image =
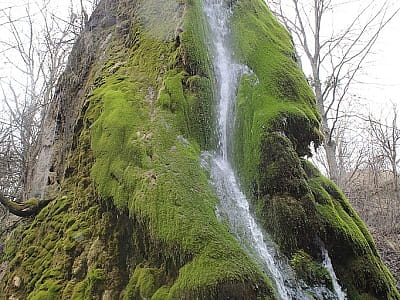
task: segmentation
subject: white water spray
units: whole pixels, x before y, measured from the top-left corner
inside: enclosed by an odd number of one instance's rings
[[[334,290],[339,300],[346,300],[347,298],[345,293],[342,289],[338,282],[336,275],[333,268],[331,260],[328,254],[328,252],[323,246],[322,250],[323,260],[323,265],[328,271],[332,279],[332,282]]]
[[[233,230],[235,235],[253,256],[258,258],[261,264],[266,266],[263,271],[268,272],[275,281],[275,285],[280,298],[285,299],[290,299],[284,284],[284,279],[282,275],[275,264],[274,256],[272,249],[268,249],[262,234],[250,212],[247,200],[241,191],[232,168],[228,160],[228,156],[230,150],[233,121],[233,112],[236,90],[240,76],[246,72],[247,67],[235,63],[227,45],[229,34],[229,30],[228,23],[230,12],[224,5],[222,1],[204,0],[204,10],[210,24],[214,47],[214,69],[217,81],[218,113],[219,154],[204,153],[202,159],[207,164],[220,201],[220,205],[216,210],[227,219]]]
[[[234,172],[229,161],[232,143],[232,136],[234,121],[234,106],[239,79],[243,74],[250,73],[247,67],[236,63],[229,48],[229,19],[231,12],[224,0],[203,0],[203,8],[211,29],[213,49],[209,49],[213,55],[213,65],[217,83],[218,117],[218,128],[219,148],[217,153],[203,152],[201,159],[202,165],[210,171],[211,180],[216,189],[220,202],[217,208],[217,214],[221,221],[227,221],[230,225],[232,233],[253,258],[260,268],[272,280],[279,298],[285,300],[332,299],[337,299],[333,293],[322,287],[312,289],[306,286],[299,286],[292,271],[286,262],[279,260],[273,242],[266,239],[250,212],[248,202],[239,185]]]

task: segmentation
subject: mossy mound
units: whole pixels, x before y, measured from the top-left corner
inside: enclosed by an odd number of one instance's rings
[[[308,162],[303,161],[303,167],[307,174],[309,184],[315,200],[315,206],[319,214],[323,230],[319,233],[323,238],[328,249],[337,274],[343,284],[347,289],[349,297],[353,299],[400,299],[400,293],[395,289],[393,277],[381,260],[377,252],[375,244],[365,225],[353,209],[348,201],[341,191],[330,181],[322,176],[317,169]]]
[[[50,165],[59,182],[52,190],[59,193],[33,220],[22,225],[14,234],[17,240],[8,240],[3,260],[11,260],[0,288],[5,298],[40,299],[276,299],[271,284],[215,215],[216,196],[208,181],[208,174],[200,167],[199,158],[201,151],[215,148],[214,77],[206,46],[209,32],[198,0],[133,1],[120,0],[101,2],[71,55],[70,64],[76,63],[83,53],[93,52],[82,68],[71,67],[60,82],[60,94],[50,110],[56,126],[55,157]],[[293,49],[287,32],[277,23],[261,0],[232,1],[234,43],[238,60],[248,66],[254,72],[241,78],[236,109],[234,160],[244,187],[262,224],[273,236],[302,278],[312,284],[326,283],[326,274],[317,262],[319,253],[318,239],[322,239],[330,253],[341,283],[348,291],[351,299],[400,299],[391,277],[378,257],[371,237],[342,194],[301,157],[309,153],[309,143],[320,144],[319,119],[312,93],[293,59]],[[77,88],[66,95],[71,85]]]
[[[315,262],[311,256],[303,251],[304,250],[300,250],[294,254],[290,262],[291,265],[296,272],[296,274],[310,286],[326,286],[332,290],[333,290],[332,281],[331,277],[326,269],[322,264]]]
[[[321,239],[329,251],[341,285],[348,291],[349,299],[400,299],[400,295],[394,286],[392,277],[378,256],[374,243],[364,224],[351,207],[348,201],[333,183],[322,177],[318,171],[301,157],[310,154],[310,144],[317,146],[321,143],[322,137],[319,128],[320,119],[311,90],[296,62],[292,43],[288,34],[272,15],[263,2],[258,0],[234,1],[232,22],[235,53],[237,60],[251,68],[252,74],[243,76],[238,91],[236,110],[234,162],[247,195],[251,202],[259,221],[279,245],[282,251],[295,263],[294,267],[300,271],[298,275],[310,283],[321,280],[309,275],[316,270],[321,257]]]
[[[107,7],[112,23],[112,27],[91,26],[104,33],[102,46],[97,49],[99,58],[93,62],[79,91],[81,106],[73,107],[77,116],[67,161],[60,161],[56,169],[63,169],[59,195],[23,231],[19,247],[10,247],[7,252],[12,261],[1,286],[2,293],[8,297],[34,299],[274,299],[273,292],[267,279],[216,217],[215,210],[217,199],[199,162],[200,150],[212,147],[211,131],[213,127],[212,100],[213,79],[205,44],[205,27],[199,1],[164,1],[156,15],[152,8],[157,3],[153,1],[120,1]],[[171,25],[176,24],[179,30],[164,29],[163,18]],[[100,18],[106,11],[97,9],[92,19]],[[17,286],[12,282],[16,276],[23,282]],[[56,115],[54,121],[62,122],[62,118]]]

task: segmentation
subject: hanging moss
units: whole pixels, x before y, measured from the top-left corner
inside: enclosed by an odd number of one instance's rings
[[[177,2],[163,3],[166,8],[166,15],[161,11],[160,19],[171,16],[171,7],[178,9],[181,20],[177,23],[184,26],[173,38],[159,36],[159,22],[144,12],[151,11],[152,1],[136,8],[142,15],[132,17],[128,27],[122,19],[108,40],[106,49],[99,49],[101,59],[87,72],[88,80],[82,91],[82,107],[75,108],[79,111],[75,134],[59,196],[42,211],[24,233],[28,236],[19,249],[13,248],[14,258],[2,289],[6,295],[18,297],[70,299],[100,299],[104,297],[135,299],[157,298],[162,299],[244,299],[273,298],[272,288],[268,280],[215,216],[216,197],[208,182],[207,173],[199,166],[200,147],[207,148],[212,144],[210,134],[213,124],[211,111],[212,93],[211,69],[204,40],[205,30],[199,1],[190,1],[174,6]],[[24,284],[19,289],[12,286],[13,276],[20,276]]]
[[[295,60],[293,46],[287,32],[283,28],[275,19],[262,1],[256,0],[234,2],[232,19],[235,53],[237,60],[248,66],[253,73],[242,77],[238,91],[236,107],[234,160],[240,179],[261,223],[292,261],[299,274],[309,281],[314,280],[307,275],[320,254],[320,245],[317,241],[322,238],[330,254],[340,282],[348,291],[350,299],[399,299],[399,295],[395,288],[390,274],[379,258],[373,241],[365,226],[351,207],[348,201],[333,183],[322,177],[315,168],[300,158],[310,154],[309,146],[312,142],[317,147],[321,142],[322,136],[319,130],[320,119],[312,92]],[[374,275],[367,273],[367,269],[373,270]]]
[[[208,174],[200,167],[199,158],[201,151],[215,147],[213,98],[214,78],[207,50],[207,29],[199,0],[138,1],[119,0],[101,2],[80,42],[80,47],[86,46],[85,37],[97,38],[91,59],[78,74],[71,73],[61,87],[65,88],[77,80],[81,80],[73,102],[62,102],[61,110],[70,120],[60,119],[55,108],[54,122],[59,121],[57,151],[68,151],[56,157],[54,162],[60,181],[58,196],[52,201],[29,223],[20,229],[18,244],[9,238],[4,259],[10,260],[7,272],[0,286],[1,293],[8,297],[25,299],[205,299],[276,299],[271,284],[215,215],[216,196],[209,184]],[[236,57],[251,68],[253,74],[243,76],[239,87],[235,131],[235,162],[247,193],[262,223],[270,232],[304,278],[319,282],[324,276],[315,261],[317,250],[316,235],[324,241],[331,255],[341,281],[353,299],[399,299],[390,276],[378,257],[371,237],[342,194],[328,181],[299,157],[308,153],[309,142],[320,143],[319,121],[311,91],[292,58],[293,52],[288,35],[274,19],[261,0],[248,0],[232,2]],[[76,62],[83,49],[74,49],[70,63]],[[322,274],[316,278],[308,276],[316,270]],[[349,254],[347,261],[341,253]]]
[[[182,43],[180,48],[180,52],[182,56],[182,61],[189,75],[186,79],[184,93],[189,104],[188,113],[189,127],[191,132],[191,136],[196,139],[202,149],[208,150],[214,149],[217,144],[216,138],[214,131],[216,124],[213,93],[215,81],[208,49],[209,40],[210,32],[202,10],[201,1],[195,0],[186,0],[186,12],[184,20],[184,30],[180,37]]]
[[[311,256],[302,250],[298,250],[293,256],[290,262],[291,265],[296,272],[299,277],[306,282],[311,286],[325,286],[333,291],[332,280],[328,272],[324,266],[320,263],[316,262]]]
[[[163,60],[152,59],[153,66],[149,67],[148,62],[136,65],[126,64],[126,69],[120,68],[116,74],[109,78],[97,89],[93,91],[88,112],[95,111],[100,113],[91,126],[91,141],[95,159],[91,173],[93,179],[102,197],[111,199],[121,211],[128,210],[131,216],[147,224],[150,240],[160,240],[171,245],[178,245],[182,252],[193,259],[189,262],[183,259],[179,274],[169,292],[172,299],[179,298],[186,294],[195,297],[196,293],[218,293],[217,286],[223,281],[241,281],[250,279],[261,284],[265,279],[215,217],[214,207],[217,200],[209,186],[207,177],[199,162],[199,147],[196,141],[185,134],[188,130],[183,121],[187,104],[183,90],[182,80],[185,74],[175,69],[167,70],[160,85],[157,81],[169,55],[174,55],[174,45],[147,41],[147,36],[142,36],[140,45],[132,55],[132,61],[138,61],[137,55],[155,52],[157,57],[164,57]],[[161,95],[168,95],[160,105],[145,105],[139,98],[145,98],[141,91],[146,91],[149,85],[157,89],[161,88]],[[135,280],[129,293],[146,293],[144,285]],[[153,74],[148,72],[146,76],[141,75],[140,80],[134,75],[141,73],[141,68],[158,71]],[[120,73],[132,75],[120,81]]]

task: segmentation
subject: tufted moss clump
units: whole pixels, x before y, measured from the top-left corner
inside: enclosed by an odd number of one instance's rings
[[[165,282],[165,270],[154,268],[148,268],[140,266],[137,266],[128,284],[124,300],[127,300],[137,298],[147,299],[152,297],[161,287],[162,282]],[[165,291],[164,296],[168,297],[168,291]]]
[[[318,274],[318,269],[314,262],[320,260],[321,240],[329,252],[340,283],[348,292],[349,299],[400,299],[399,293],[394,286],[393,279],[380,259],[370,234],[345,197],[334,184],[325,178],[309,163],[301,157],[311,154],[309,148],[312,143],[316,147],[322,142],[322,136],[319,130],[320,117],[317,110],[313,94],[295,60],[294,50],[290,37],[284,28],[276,20],[262,1],[257,0],[235,1],[232,6],[233,14],[232,18],[233,44],[236,59],[249,67],[250,72],[242,77],[237,93],[233,160],[242,184],[260,223],[270,233],[281,249],[291,260],[294,268],[299,275],[310,282],[316,279],[309,274]],[[366,270],[373,270],[373,275]]]
[[[371,235],[362,221],[351,206],[349,202],[340,190],[330,181],[321,175],[318,170],[307,161],[303,161],[303,166],[307,175],[307,179],[315,200],[315,204],[323,224],[323,230],[320,234],[323,238],[328,249],[337,274],[343,284],[346,288],[350,299],[399,299],[400,296],[393,283],[393,278],[386,266],[382,262],[377,252],[376,247]]]
[[[206,30],[199,1],[164,1],[157,15],[152,9],[154,1],[121,1],[108,7],[116,17],[111,28],[91,27],[106,33],[97,50],[98,58],[86,72],[86,79],[77,95],[81,98],[81,106],[73,107],[76,118],[73,140],[68,146],[68,161],[61,162],[63,171],[58,196],[39,214],[25,231],[20,248],[12,250],[10,266],[1,289],[7,297],[73,299],[219,299],[245,299],[274,298],[273,290],[268,280],[215,215],[216,196],[208,182],[208,175],[200,166],[199,158],[201,149],[208,149],[214,144],[210,134],[213,128],[212,99],[213,78],[205,41]],[[163,31],[160,21],[154,18],[164,18],[176,25],[176,29]],[[23,286],[12,286],[14,276],[22,277]],[[92,19],[101,18],[104,12],[99,9]]]
[[[88,45],[94,44],[92,59],[79,74],[69,73],[60,84],[60,90],[66,90],[72,83],[78,87],[68,101],[54,102],[50,110],[56,130],[55,154],[48,166],[58,175],[57,196],[31,221],[20,228],[18,243],[8,240],[4,259],[10,260],[0,290],[7,299],[201,299],[276,299],[271,283],[227,229],[216,217],[215,209],[218,199],[209,182],[209,175],[200,165],[199,158],[202,151],[215,148],[214,76],[207,50],[209,29],[205,23],[200,0],[132,1],[101,1],[70,60],[71,65]],[[352,299],[400,299],[391,277],[377,255],[375,246],[369,234],[342,194],[300,157],[309,153],[309,143],[320,144],[319,119],[311,91],[293,59],[293,49],[289,37],[260,0],[245,0],[231,3],[235,56],[252,70],[240,80],[236,110],[234,161],[246,192],[263,227],[268,230],[304,280],[315,283],[323,281],[326,275],[316,262],[319,239],[323,241],[330,253],[340,280]]]
[[[325,286],[332,290],[333,290],[332,280],[328,272],[324,266],[320,263],[316,261],[308,254],[302,250],[298,250],[293,256],[290,262],[291,265],[296,272],[299,277],[311,286]]]

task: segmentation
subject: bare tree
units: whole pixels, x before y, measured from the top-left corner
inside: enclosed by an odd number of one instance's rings
[[[400,131],[397,106],[393,105],[393,110],[384,117],[377,118],[370,115],[364,118],[360,116],[360,120],[364,122],[365,128],[363,139],[359,144],[363,145],[362,151],[363,159],[361,164],[358,169],[352,171],[354,174],[352,184],[347,187],[346,192],[350,199],[357,209],[363,219],[374,229],[384,234],[389,234],[399,229],[398,224],[398,220],[400,216],[399,170],[400,166],[400,159],[399,155],[400,147]]]
[[[325,138],[324,147],[328,173],[330,178],[340,185],[340,176],[338,152],[338,126],[340,119],[343,115],[342,105],[349,96],[350,89],[377,40],[380,33],[399,11],[400,7],[392,10],[389,1],[383,1],[377,6],[374,1],[363,2],[358,13],[354,15],[349,24],[337,32],[335,25],[330,19],[333,15],[336,19],[340,19],[340,15],[336,13],[343,6],[356,1],[339,2],[332,0],[270,0],[269,4],[273,11],[291,33],[298,48],[299,53],[304,54],[305,58],[302,62],[304,71],[310,70],[309,80],[315,94],[318,108],[322,117],[322,130]]]
[[[5,64],[3,68],[3,74],[9,74],[0,78],[0,94],[2,113],[0,119],[0,154],[1,160],[0,164],[5,165],[0,174],[0,192],[10,197],[22,199],[29,168],[35,160],[37,155],[36,143],[40,133],[41,123],[46,110],[56,91],[56,83],[65,66],[67,58],[75,39],[82,29],[83,25],[80,11],[84,11],[82,0],[79,13],[71,6],[69,13],[65,18],[56,15],[51,9],[49,0],[42,0],[37,2],[27,2],[23,13],[16,12],[13,7],[4,8],[0,10],[0,21],[3,31],[7,28],[8,37],[0,39],[0,55]]]
[[[392,174],[393,189],[396,191],[396,198],[400,199],[398,194],[399,188],[399,176],[398,171],[400,160],[399,153],[398,153],[400,145],[400,129],[398,125],[398,111],[396,105],[393,105],[393,116],[389,123],[382,123],[373,119],[371,116],[369,118],[372,138],[373,137],[381,150],[383,155],[389,163],[390,170]]]
[[[17,156],[13,150],[13,130],[11,125],[4,122],[0,122],[0,193],[7,195],[14,193],[17,189],[18,184],[19,174],[17,173],[20,168],[19,164],[19,160]]]
[[[392,117],[382,121],[374,119],[371,115],[369,118],[370,128],[370,135],[373,143],[377,149],[376,154],[384,162],[383,166],[385,167],[384,171],[390,175],[387,181],[387,189],[391,191],[390,196],[390,203],[387,204],[388,210],[388,222],[393,230],[400,216],[399,209],[395,209],[400,207],[399,175],[400,159],[399,153],[400,147],[400,129],[398,121],[398,111],[396,105],[393,105]]]

